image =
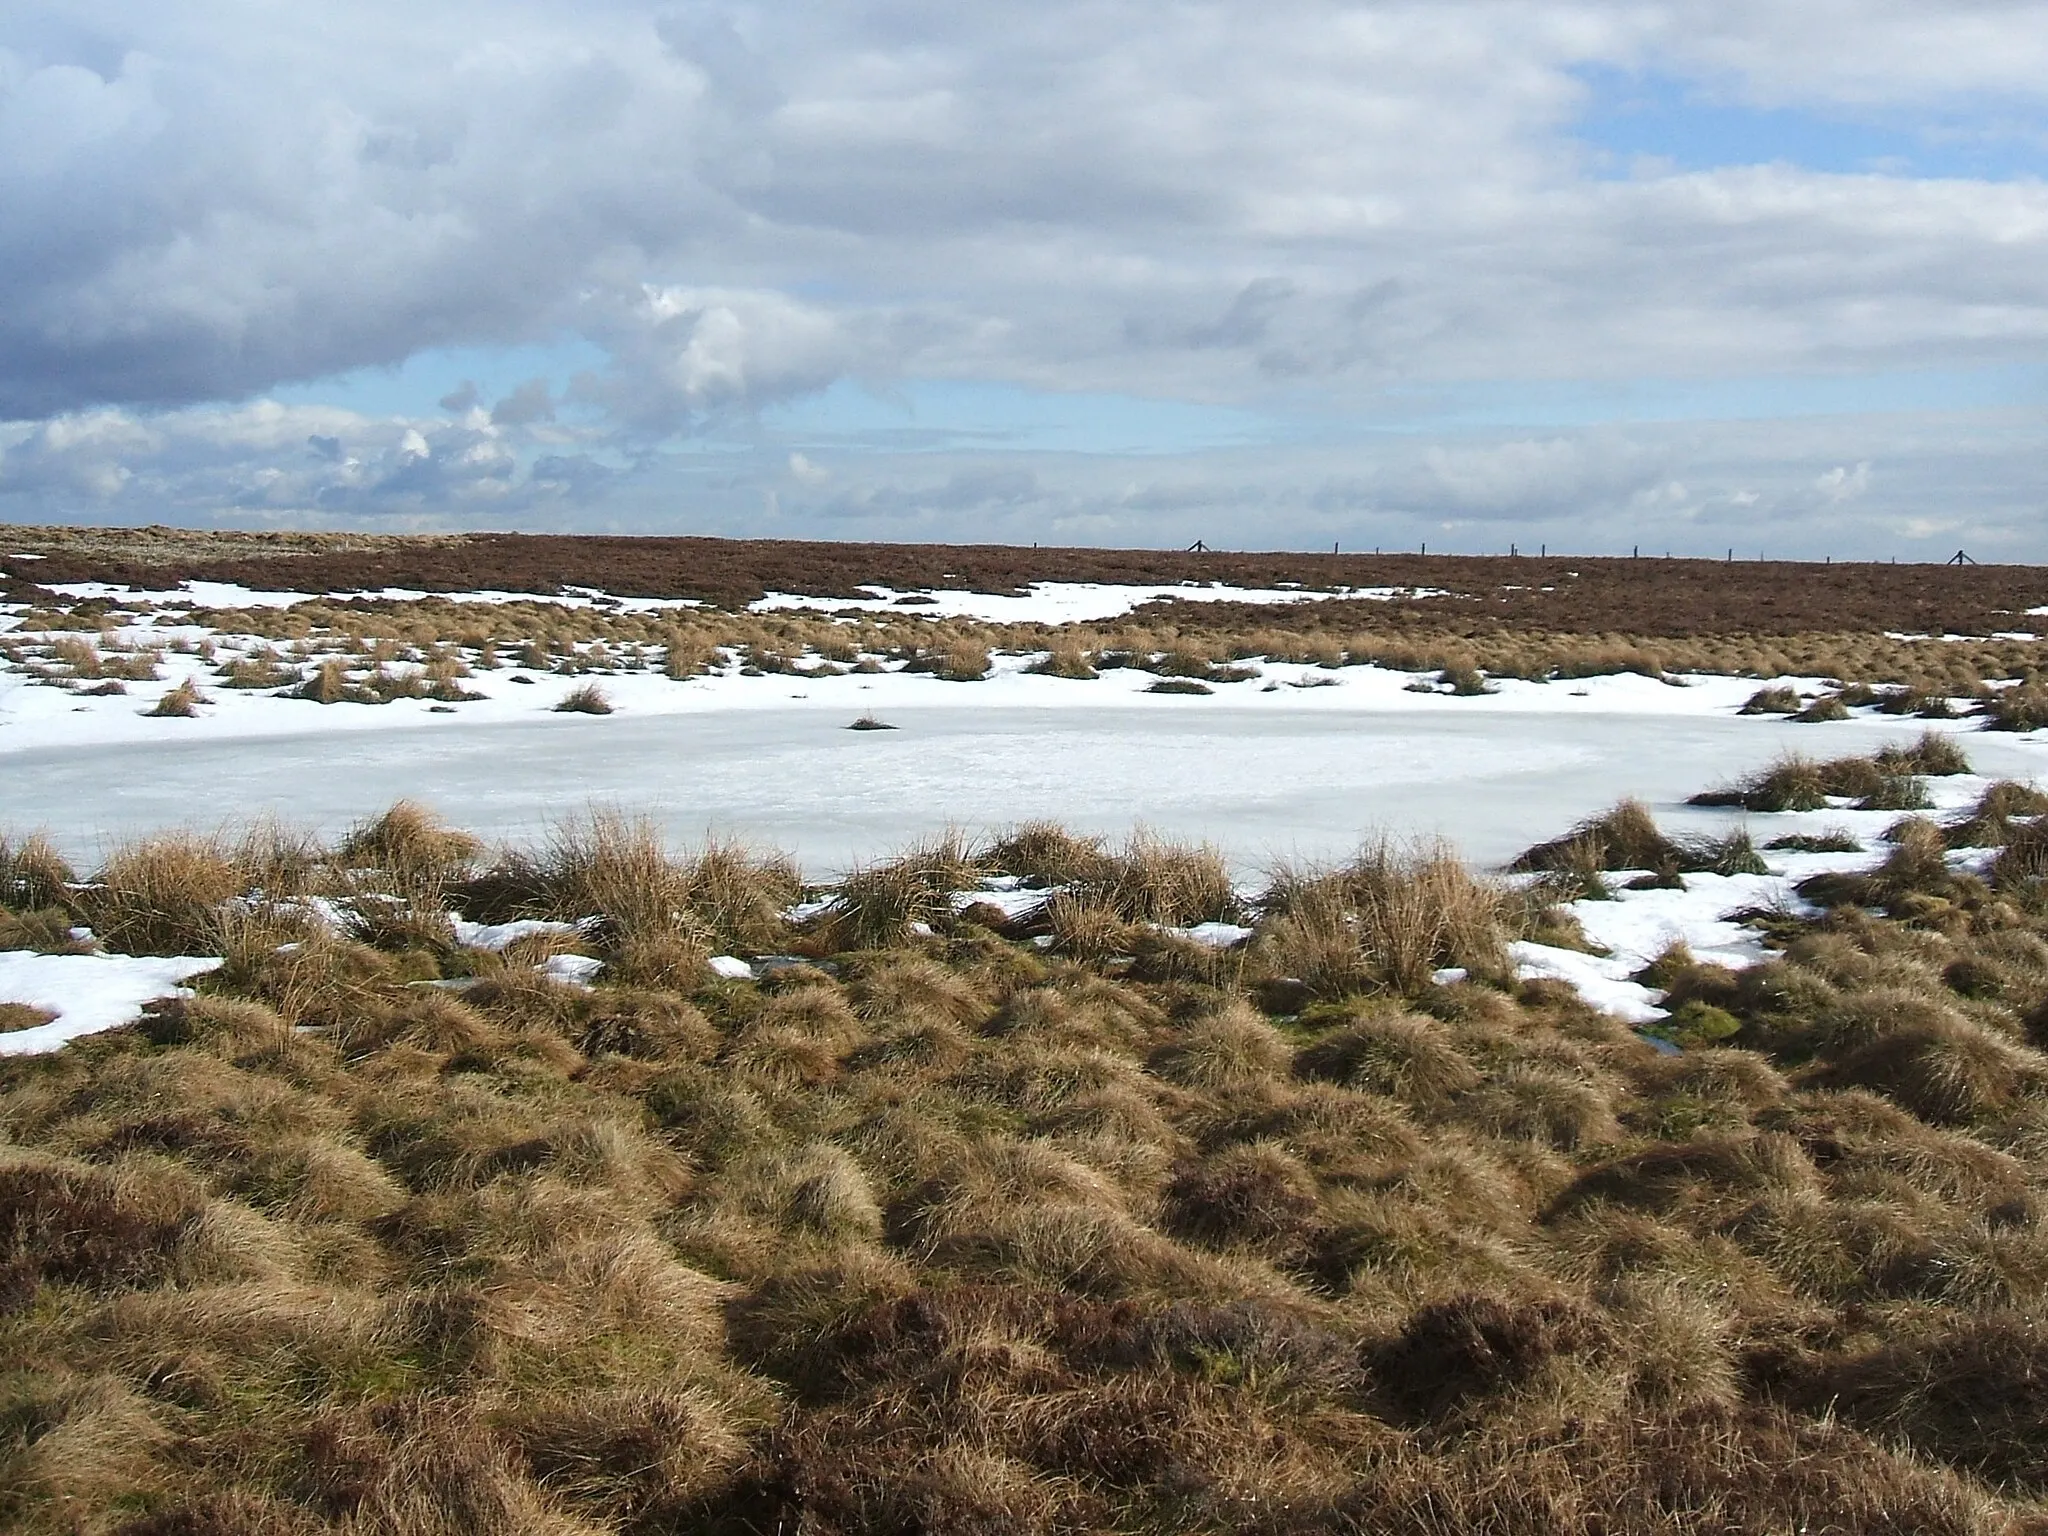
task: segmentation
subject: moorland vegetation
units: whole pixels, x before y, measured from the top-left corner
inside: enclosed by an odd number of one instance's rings
[[[1385,621],[1484,632],[1508,629],[1671,638],[1712,635],[1879,634],[1894,630],[1986,637],[2034,628],[2031,611],[2045,602],[2038,568],[2027,566],[1647,558],[1196,551],[584,535],[344,533],[10,526],[2,591],[43,581],[107,580],[149,590],[196,578],[307,592],[382,590],[554,592],[563,584],[626,596],[686,598],[725,608],[741,608],[771,591],[859,597],[870,584],[910,594],[933,588],[1009,593],[1039,581],[1142,585],[1183,582],[1377,592],[1381,600],[1335,603],[1338,631]],[[1261,608],[1225,608],[1220,624],[1241,631],[1264,621]]]
[[[684,682],[707,676],[784,676],[807,681],[902,670],[960,684],[989,678],[998,661],[1080,685],[1122,668],[1156,674],[1150,691],[1188,694],[1339,682],[1347,668],[1376,667],[1414,673],[1416,691],[1480,697],[1508,677],[1557,684],[1623,672],[1680,684],[1686,673],[1823,680],[1802,691],[1779,681],[1757,689],[1745,710],[1819,723],[1864,713],[1940,719],[1979,714],[1988,728],[2031,731],[2048,722],[2048,695],[2037,641],[2012,637],[1942,642],[1870,634],[1718,635],[1666,638],[1423,622],[1370,604],[1304,604],[1236,613],[1219,604],[1172,605],[1097,624],[1003,624],[869,612],[755,612],[689,608],[636,612],[618,603],[462,602],[446,599],[321,598],[286,607],[160,611],[148,600],[70,599],[47,593],[18,611],[16,628],[0,639],[0,662],[42,684],[88,694],[117,694],[162,678],[169,654],[202,667],[206,688],[268,692],[325,704],[379,704],[409,697],[451,707],[479,696],[463,681],[483,672],[587,678],[645,672]],[[1266,671],[1275,664],[1295,671],[1284,684]],[[190,714],[191,694],[166,712]]]
[[[1344,868],[1283,870],[1251,896],[1212,851],[1139,835],[1120,847],[1035,824],[980,842],[949,836],[813,890],[789,860],[721,845],[682,855],[617,817],[566,825],[543,847],[494,851],[404,805],[327,847],[284,831],[154,838],[115,851],[86,879],[33,837],[0,853],[0,948],[220,955],[224,966],[132,1026],[0,1069],[0,1525],[30,1533],[453,1533],[1466,1532],[2043,1532],[2048,1508],[2048,798],[1999,784],[1961,817],[1902,816],[1877,852],[1752,915],[1773,957],[1737,973],[1671,950],[1645,972],[1673,1013],[1661,1041],[1594,1010],[1563,982],[1517,979],[1512,944],[1584,945],[1565,900],[1627,873],[1678,882],[1755,867],[1748,838],[1689,843],[1629,805],[1523,856],[1530,875],[1488,882],[1441,849],[1372,847]],[[1933,743],[1880,761],[1782,764],[1730,793],[1829,803],[1955,770]],[[459,944],[455,914],[499,927],[491,950]]]

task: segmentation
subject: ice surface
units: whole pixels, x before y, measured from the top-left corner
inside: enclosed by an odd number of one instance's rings
[[[1103,702],[1088,709],[965,703],[983,687],[901,678],[903,698],[963,697],[963,703],[890,706],[891,733],[844,730],[858,706],[745,707],[688,714],[588,717],[541,714],[481,724],[450,716],[440,728],[233,738],[178,735],[22,751],[0,757],[0,826],[18,832],[45,827],[68,853],[88,864],[111,840],[144,831],[278,816],[330,835],[404,797],[421,799],[457,824],[489,837],[526,840],[597,804],[648,814],[680,843],[719,834],[792,852],[817,877],[955,825],[977,830],[1039,817],[1118,837],[1141,822],[1166,835],[1214,840],[1247,875],[1278,858],[1339,858],[1379,831],[1448,836],[1472,860],[1494,864],[1631,794],[1645,799],[1671,827],[1725,830],[1742,822],[1740,813],[1683,809],[1676,802],[1710,783],[1754,769],[1789,747],[1829,756],[1914,738],[1916,727],[1862,722],[1816,726],[1734,716],[1498,709],[1499,700],[1426,699],[1391,709],[1267,708],[1261,696],[1151,702],[1096,693],[1097,683],[1054,684]],[[2003,776],[2031,776],[2048,748],[2001,735],[1971,734],[1966,745],[1979,764]],[[1893,818],[1830,810],[1782,822],[1796,831]],[[263,700],[318,723],[351,708]],[[1286,691],[1292,701],[1352,690]],[[1656,694],[1682,699],[1699,692],[1651,685]]]

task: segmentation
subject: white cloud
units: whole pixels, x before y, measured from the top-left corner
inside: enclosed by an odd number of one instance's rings
[[[796,10],[758,5],[356,0],[310,9],[104,1],[0,22],[0,418],[16,418],[0,486],[44,516],[104,507],[308,509],[323,516],[569,516],[665,471],[659,446],[685,433],[761,434],[761,412],[844,379],[939,378],[1237,404],[1353,421],[1448,385],[1984,368],[2036,361],[2048,336],[2048,186],[1756,167],[1595,179],[1571,133],[1589,64],[1689,76],[1730,102],[1952,112],[1981,98],[2041,113],[2048,49],[2037,6],[1990,1],[1820,0],[1807,7],[1696,0],[1452,0],[1343,8],[1302,0],[1186,11],[1147,0],[1053,0],[1030,11],[842,0]],[[1792,514],[1870,517],[1885,499],[1855,456],[1748,475],[1716,456],[1743,433],[1703,425],[1695,435],[1507,429],[1483,438],[1443,433],[1367,472],[1280,445],[1251,481],[1290,484],[1325,508],[1426,506],[1484,524],[1610,504],[1640,517]],[[303,421],[224,402],[435,348],[534,342],[571,332],[608,358],[578,381],[531,379],[489,402],[470,384],[448,391],[440,422]],[[971,533],[1034,498],[974,499],[945,472],[862,475],[835,454],[829,495],[767,434],[757,439],[791,489],[777,518],[916,515],[920,529]],[[1230,490],[1191,460],[1121,501],[1078,491],[1045,512],[1093,535],[1158,507]],[[2023,495],[1998,447],[1957,488],[1980,520],[2010,519]],[[1920,421],[1936,442],[1964,442],[1975,427]],[[1036,467],[1040,501],[1060,477]]]
[[[1840,465],[1833,467],[1816,478],[1815,485],[1826,502],[1837,504],[1857,499],[1868,491],[1871,478],[1871,466],[1869,461],[1860,461],[1852,468]]]

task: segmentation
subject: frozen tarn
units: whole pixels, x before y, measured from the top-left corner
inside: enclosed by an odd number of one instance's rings
[[[26,1029],[0,1034],[0,1055],[43,1054],[73,1039],[132,1023],[151,1000],[193,995],[182,983],[223,965],[219,957],[140,957],[117,955],[49,955],[26,951],[0,952],[0,1002],[16,1003],[57,1015],[51,1021]]]
[[[1492,866],[1631,795],[1645,800],[1673,833],[1729,833],[1743,814],[1678,804],[1700,787],[1762,767],[1788,746],[1856,753],[1917,737],[1912,724],[1804,726],[1766,718],[1657,716],[1621,707],[1500,715],[1424,698],[1425,708],[1329,710],[1193,699],[1174,709],[1128,696],[1098,707],[886,706],[894,732],[845,731],[859,707],[796,704],[673,715],[438,717],[445,729],[317,728],[344,710],[375,719],[382,708],[267,700],[270,714],[308,721],[299,734],[208,739],[210,721],[134,721],[161,729],[141,743],[110,741],[0,754],[1,830],[43,828],[74,861],[89,862],[117,840],[209,819],[274,817],[335,837],[402,798],[422,799],[449,821],[489,840],[536,841],[563,817],[595,804],[648,814],[679,845],[718,835],[790,853],[815,880],[922,837],[1052,818],[1080,833],[1124,837],[1140,819],[1164,836],[1217,842],[1239,876],[1256,877],[1278,860],[1343,860],[1378,833],[1447,837],[1472,861]],[[2043,749],[2006,735],[1973,738],[1970,752],[2001,777],[2031,777]],[[1828,810],[1768,823],[1803,832],[1843,822],[1868,844],[1895,816]],[[925,699],[966,700],[982,687],[910,679]],[[1101,685],[1052,682],[1083,695]],[[1682,698],[1711,692],[1649,687]],[[71,696],[32,689],[60,706]]]
[[[751,611],[806,609],[833,612],[844,609],[946,618],[973,618],[991,622],[1063,624],[1114,618],[1150,601],[1167,600],[1281,605],[1338,598],[1388,601],[1450,595],[1440,590],[1423,588],[1248,589],[1212,584],[1165,584],[1150,586],[1085,583],[1037,582],[1028,585],[1026,595],[985,593],[958,589],[898,590],[873,584],[859,588],[870,595],[858,599],[772,592],[749,605]]]
[[[1734,717],[1760,680],[1710,676],[1687,677],[1680,686],[1630,673],[1568,681],[1497,680],[1491,693],[1469,698],[1413,688],[1415,673],[1367,665],[1332,671],[1301,663],[1252,660],[1253,679],[1216,685],[1207,699],[1154,693],[1155,675],[1135,668],[1110,669],[1090,682],[1035,673],[1036,655],[999,655],[985,680],[960,683],[922,672],[746,674],[739,668],[678,681],[651,669],[579,677],[507,667],[479,670],[461,681],[470,698],[455,706],[428,698],[324,706],[271,691],[226,688],[206,657],[167,649],[156,682],[130,682],[122,695],[104,696],[41,685],[23,673],[0,673],[0,754],[51,746],[399,730],[445,732],[474,724],[553,716],[586,729],[613,730],[630,716],[766,711],[834,715],[841,726],[864,713],[895,723],[898,710],[933,705],[997,711],[1023,706],[1050,711],[1142,710],[1183,717],[1240,709],[1268,716],[1437,715],[1465,719],[1536,714]],[[1789,725],[1780,717],[1746,717],[1747,728],[1804,751],[1870,750],[1850,736],[1894,740],[1910,726],[1890,717],[1860,717],[1827,726]],[[161,718],[148,713],[161,696],[189,680],[204,697],[194,717]],[[612,714],[567,716],[555,712],[570,693],[593,682],[607,694]],[[204,639],[208,632],[189,626],[173,630],[125,630],[130,642]],[[244,654],[259,642],[243,636],[227,642]],[[1974,722],[1943,722],[1941,730],[1974,730]]]

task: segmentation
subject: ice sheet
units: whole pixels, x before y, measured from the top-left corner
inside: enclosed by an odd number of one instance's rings
[[[846,731],[859,703],[595,718],[544,714],[484,725],[449,716],[441,728],[214,739],[165,731],[154,741],[53,748],[0,756],[0,829],[47,829],[74,858],[90,863],[109,840],[153,829],[212,825],[271,814],[331,835],[407,796],[488,837],[527,839],[595,804],[646,812],[682,843],[715,833],[790,851],[817,877],[954,825],[977,829],[1041,817],[1117,837],[1142,822],[1167,835],[1215,840],[1241,872],[1255,874],[1273,859],[1342,857],[1375,832],[1448,836],[1476,862],[1498,862],[1631,794],[1645,799],[1672,828],[1730,829],[1740,813],[1683,809],[1676,803],[1707,784],[1756,768],[1790,746],[1831,755],[1913,738],[1913,725],[1792,726],[1774,719],[1487,709],[1495,700],[1420,699],[1421,708],[1324,710],[1212,699],[1143,701],[1106,702],[1090,709],[928,704],[888,708],[895,732]],[[2048,749],[1999,734],[1968,737],[1970,754],[2000,776],[2031,776]],[[927,698],[972,696],[979,687],[903,679]],[[1802,831],[1857,819],[1859,813],[1819,812],[1786,824]],[[304,718],[333,716],[349,706],[299,705]],[[1097,684],[1063,685],[1090,697]]]

